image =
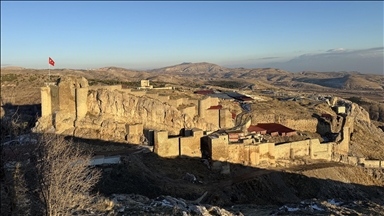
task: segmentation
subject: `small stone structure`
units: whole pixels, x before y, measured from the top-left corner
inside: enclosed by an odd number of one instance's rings
[[[150,85],[150,81],[148,80],[141,80],[140,85],[141,83],[140,87],[137,88],[140,89],[153,89],[153,87],[154,86]]]
[[[154,152],[158,155],[162,157],[173,157],[180,156],[197,157],[201,158],[200,141],[201,137],[203,137],[203,130],[195,128],[183,133],[186,134],[191,134],[191,136],[184,136],[169,137],[167,131],[154,131]]]
[[[345,106],[337,106],[336,108],[337,114],[342,114],[346,113],[346,109]]]
[[[149,87],[150,85],[150,81],[148,80],[141,80],[141,87]]]
[[[162,157],[174,157],[179,156],[179,137],[173,137],[169,138],[168,136],[168,132],[166,131],[155,131],[154,134],[154,152],[158,155]]]

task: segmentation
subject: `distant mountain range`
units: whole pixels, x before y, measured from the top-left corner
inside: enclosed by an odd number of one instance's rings
[[[84,76],[88,79],[103,79],[132,80],[136,81],[142,79],[147,79],[155,81],[168,82],[179,84],[186,82],[205,83],[211,81],[233,81],[240,82],[251,85],[257,85],[263,87],[268,87],[272,86],[279,87],[307,89],[329,89],[360,90],[384,90],[384,75],[364,74],[356,72],[320,72],[306,71],[294,73],[275,68],[228,68],[207,62],[195,63],[185,62],[181,64],[145,71],[133,70],[117,67],[105,67],[96,69],[88,70],[56,69],[51,69],[51,74],[68,74]],[[17,67],[2,67],[2,72],[14,73],[18,71],[40,73],[46,73],[47,69],[43,70],[28,69]]]

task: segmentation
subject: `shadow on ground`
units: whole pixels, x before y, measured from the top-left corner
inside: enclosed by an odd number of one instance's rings
[[[373,183],[369,176],[346,176],[347,174],[355,171],[356,175],[361,175],[361,167],[355,167],[343,164],[330,162],[320,162],[307,165],[302,165],[291,168],[258,168],[229,163],[219,163],[229,166],[230,174],[221,174],[221,167],[212,167],[213,160],[210,164],[210,168],[199,158],[182,157],[170,158],[162,158],[151,152],[142,150],[136,145],[95,140],[74,138],[75,143],[86,148],[98,149],[97,154],[122,156],[122,164],[102,165],[103,175],[95,190],[105,195],[110,195],[114,193],[132,193],[144,195],[150,198],[154,198],[161,195],[168,195],[189,200],[196,200],[208,191],[202,202],[213,205],[224,206],[236,204],[255,204],[259,205],[297,203],[305,199],[326,199],[339,198],[347,201],[360,200],[368,200],[383,203],[384,191],[383,186],[367,185]],[[331,179],[331,175],[319,178],[309,177],[300,173],[300,171],[322,169],[336,167],[346,170],[345,182],[352,182],[347,183]],[[186,180],[187,173],[194,175],[197,180],[193,182]],[[365,182],[364,178],[368,178]]]

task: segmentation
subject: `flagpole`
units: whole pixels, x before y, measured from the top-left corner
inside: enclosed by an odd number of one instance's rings
[[[49,66],[49,78],[48,82],[50,82],[50,63]]]

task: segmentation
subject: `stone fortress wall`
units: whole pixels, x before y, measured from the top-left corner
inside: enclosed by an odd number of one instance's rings
[[[184,136],[169,137],[167,131],[154,131],[154,147],[153,151],[157,154],[162,157],[175,157],[180,156],[197,157],[201,157],[200,141],[203,136],[203,130],[195,128],[191,130],[186,130],[182,135]]]
[[[281,144],[269,143],[255,143],[247,142],[247,140],[237,143],[228,143],[228,135],[225,134],[205,136],[202,142],[202,146],[203,154],[207,155],[209,159],[216,161],[227,162],[246,165],[249,166],[276,166],[276,161],[279,160],[304,159],[304,158],[325,160],[330,161],[332,157],[332,148],[335,143],[328,143],[324,144],[320,143],[318,139],[310,139],[306,140]]]
[[[236,163],[251,166],[275,166],[279,160],[289,160],[301,158],[318,159],[329,161],[335,161],[357,165],[363,165],[367,167],[384,167],[384,161],[367,159],[348,156],[350,135],[353,130],[353,123],[357,108],[352,105],[346,105],[346,113],[337,126],[340,130],[339,136],[335,142],[320,143],[318,139],[310,139],[302,141],[281,144],[256,142],[253,138],[244,139],[239,143],[230,143],[227,134],[212,134],[204,137],[202,129],[185,130],[181,136],[169,136],[169,131],[160,129],[151,130],[152,121],[160,116],[165,116],[162,122],[178,122],[174,128],[192,128],[200,124],[186,126],[185,122],[180,123],[174,116],[179,112],[192,118],[198,116],[217,128],[230,128],[234,126],[231,112],[227,109],[209,109],[219,104],[218,98],[206,97],[200,100],[192,100],[188,98],[172,99],[168,96],[129,89],[122,89],[122,85],[108,86],[89,86],[86,78],[69,78],[59,82],[57,86],[41,87],[42,109],[42,119],[40,123],[42,128],[54,127],[56,133],[64,133],[69,130],[71,135],[86,138],[94,138],[106,140],[124,140],[132,144],[142,144],[144,140],[154,147],[154,152],[162,157],[186,156],[191,157],[206,157],[214,161]],[[173,107],[173,117],[169,119],[165,118],[171,114],[167,111],[145,111],[145,108],[153,104],[155,100]],[[120,116],[119,120],[109,121],[102,119],[89,119],[87,115],[98,115],[102,113],[106,116],[111,115]],[[123,118],[127,111],[136,116],[138,111],[131,108],[143,106],[144,110],[140,110],[139,116],[147,118],[132,121],[128,118]],[[133,102],[118,105],[128,108],[124,112],[116,108],[118,103],[128,95],[136,96],[130,98]],[[142,103],[137,102],[142,96],[153,99]],[[108,99],[89,102],[93,98],[99,98],[104,96]],[[115,98],[110,98],[110,94],[102,95],[106,92],[114,92]],[[108,106],[97,104],[108,102]],[[177,111],[178,106],[183,106]],[[334,100],[333,104],[339,103]]]
[[[122,89],[122,85],[106,86],[88,86],[88,82],[85,78],[73,77],[63,77],[58,82],[56,86],[48,86],[41,88],[42,108],[42,117],[40,127],[45,128],[54,128],[56,133],[73,135],[85,138],[93,138],[120,141],[124,140],[130,143],[140,144],[143,139],[143,133],[134,134],[130,125],[142,124],[142,127],[147,129],[168,130],[173,135],[177,134],[180,128],[192,128],[196,127],[211,131],[220,128],[228,128],[233,126],[232,114],[226,109],[208,109],[212,106],[216,106],[220,103],[217,98],[206,97],[200,100],[186,98],[170,99],[170,95],[163,95],[140,90],[130,89]]]
[[[349,155],[349,145],[351,133],[353,132],[353,127],[356,116],[361,114],[356,114],[357,107],[352,104],[343,104],[346,108],[346,113],[343,108],[339,116],[336,117],[328,124],[330,132],[337,132],[338,136],[334,142],[320,143],[319,139],[309,139],[305,140],[280,144],[270,143],[262,143],[252,138],[242,139],[239,143],[230,143],[228,134],[224,133],[219,134],[215,133],[201,138],[201,146],[202,156],[211,160],[224,163],[226,162],[258,167],[263,166],[274,166],[281,161],[287,161],[297,159],[310,159],[332,161],[373,168],[384,168],[384,161],[376,160],[368,160],[364,158],[355,157]],[[166,143],[154,143],[158,145],[166,145]],[[364,118],[368,114],[362,113]],[[357,112],[362,112],[362,110],[357,110]]]

